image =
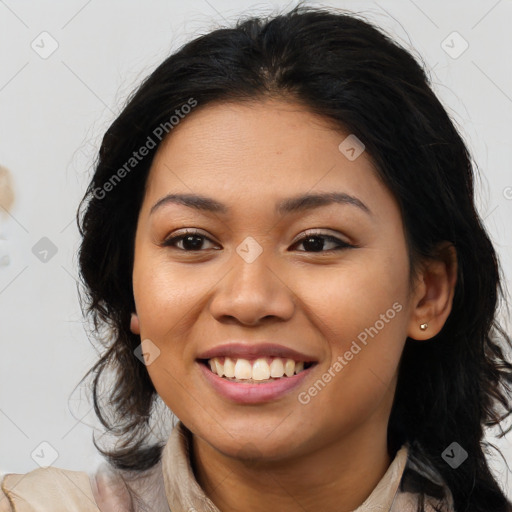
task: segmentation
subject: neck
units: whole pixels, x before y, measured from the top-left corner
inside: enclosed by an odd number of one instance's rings
[[[361,428],[340,440],[312,451],[308,454],[275,461],[244,461],[223,455],[201,439],[192,436],[192,462],[198,482],[209,497],[222,512],[233,512],[243,510],[253,512],[265,512],[276,509],[285,512],[301,509],[328,512],[352,511],[364,502],[384,475],[392,461],[387,449],[386,428],[380,428],[377,433],[374,423],[370,428]]]

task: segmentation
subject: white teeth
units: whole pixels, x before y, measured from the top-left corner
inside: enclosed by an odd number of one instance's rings
[[[251,364],[248,360],[242,359],[238,359],[235,365],[235,379],[250,379],[252,376],[252,368]],[[219,376],[223,376],[221,375],[217,372]]]
[[[270,367],[270,376],[274,378],[279,378],[283,376],[284,374],[284,366],[282,360],[278,358],[276,358],[271,362]]]
[[[233,359],[225,356],[223,364],[217,357],[207,361],[212,372],[222,377],[233,378],[240,380],[248,380],[263,381],[272,378],[292,377],[294,375],[299,373],[304,370],[304,361],[296,362],[291,359],[272,358],[269,365],[269,358],[259,358],[252,362],[245,359]]]
[[[216,369],[216,372],[221,378],[224,374],[224,369],[222,364],[216,359],[214,359],[214,361]]]
[[[294,375],[295,369],[295,361],[294,361],[291,359],[287,359],[285,365],[284,364],[284,369],[286,376],[290,377]]]
[[[235,364],[233,360],[227,357],[225,358],[224,367],[224,375],[229,378],[231,378],[235,377]]]
[[[252,376],[253,380],[266,380],[270,378],[270,367],[265,359],[260,358],[255,361],[252,367]]]

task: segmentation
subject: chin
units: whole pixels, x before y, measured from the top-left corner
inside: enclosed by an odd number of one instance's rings
[[[272,429],[255,429],[254,422],[251,429],[245,428],[239,429],[230,429],[228,433],[220,428],[221,432],[216,431],[217,436],[212,437],[212,431],[207,432],[205,436],[200,437],[218,451],[224,455],[238,460],[247,462],[281,460],[296,456],[300,451],[300,445],[306,442],[306,440],[297,438],[297,429],[288,432],[288,429],[279,431],[278,423],[274,423],[273,432]]]

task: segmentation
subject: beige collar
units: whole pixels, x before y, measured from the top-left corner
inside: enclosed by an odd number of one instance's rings
[[[191,467],[189,456],[189,442],[188,435],[182,423],[178,423],[171,433],[162,455],[162,467],[164,479],[165,490],[169,504],[171,510],[184,511],[211,512],[221,512],[206,495],[196,480]],[[388,512],[391,506],[396,493],[407,461],[408,453],[407,445],[403,445],[396,455],[390,466],[369,497],[353,512]]]

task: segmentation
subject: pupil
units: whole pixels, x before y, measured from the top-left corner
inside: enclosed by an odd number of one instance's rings
[[[308,249],[308,247],[314,251],[320,251],[323,249],[323,245],[324,241],[320,238],[315,236],[311,236],[311,237],[306,238],[303,243],[305,248]],[[312,241],[316,241],[316,243],[314,242],[310,242]]]
[[[194,249],[198,249],[201,247],[202,243],[202,237],[198,235],[187,235],[183,240],[184,247],[187,248],[187,243],[189,246],[189,248]]]

